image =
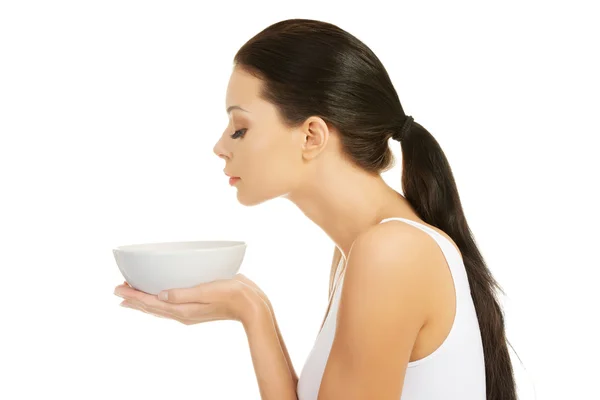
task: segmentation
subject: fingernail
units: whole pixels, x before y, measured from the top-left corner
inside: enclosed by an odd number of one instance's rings
[[[168,293],[167,291],[163,291],[159,293],[158,297],[159,299],[164,301],[168,300]]]

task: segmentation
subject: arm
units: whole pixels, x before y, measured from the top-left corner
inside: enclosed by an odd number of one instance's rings
[[[249,317],[242,321],[247,335],[254,367],[262,399],[286,399],[297,400],[296,393],[298,378],[278,326],[272,306],[267,296],[256,286],[250,281],[243,280],[253,289],[250,295],[244,296],[247,300]],[[331,269],[330,282],[330,295],[332,289],[335,272],[341,257],[339,249],[335,245]],[[282,352],[287,368],[287,372],[291,378],[291,384],[281,359]]]
[[[373,227],[356,239],[350,251],[338,310],[336,331],[321,383],[318,396],[319,400],[397,399],[401,397],[405,373],[418,332],[427,320],[427,299],[430,295],[429,287],[430,271],[427,267],[431,262],[431,247],[411,226],[388,223]]]
[[[269,337],[271,334],[268,322],[258,323],[259,327],[250,328],[250,325],[246,323],[244,325],[248,338],[255,370],[262,398],[267,400],[271,388],[262,388],[268,384],[261,384],[263,365],[263,361],[258,359],[259,351],[253,350],[253,347],[264,345],[259,338],[257,341],[256,337],[261,335],[261,330],[266,330]],[[295,396],[298,381],[298,377],[295,371],[284,341],[280,332],[272,305],[267,297],[262,290],[250,281],[245,281],[265,304],[272,319],[272,324],[274,327],[281,350],[285,357],[287,367],[292,379]],[[331,268],[330,279],[330,286],[329,291],[331,296],[332,288],[336,270],[341,257],[341,253],[335,245],[334,250]],[[261,313],[266,313],[258,308],[258,316],[253,322],[261,321],[267,317]],[[256,304],[252,304],[251,308],[256,309]],[[268,338],[264,338],[266,342],[269,342]],[[289,397],[295,399],[298,397]],[[277,392],[273,389],[275,394]]]
[[[254,300],[262,300],[267,307],[272,317],[278,340],[285,357],[288,368],[295,386],[297,385],[298,377],[295,371],[284,341],[280,332],[272,305],[265,293],[252,281],[244,277],[239,278],[248,286],[244,289],[252,289],[251,291],[247,291],[245,298],[246,298],[245,302],[250,304],[250,308],[255,308]]]
[[[298,377],[291,360],[287,349],[278,326],[278,324],[271,304],[269,300],[265,298],[267,304],[271,315],[278,339],[280,345],[284,354],[289,371],[292,377],[293,383],[296,388],[298,381]]]
[[[252,302],[249,308],[248,317],[242,322],[247,336],[254,368],[257,379],[262,400],[297,400],[296,388],[297,380],[289,359],[278,330],[274,317],[268,304],[263,299]]]
[[[280,332],[273,308],[267,296],[256,286],[251,282],[247,282],[253,287],[261,299],[265,301],[271,313],[279,342],[286,359],[287,364],[294,383],[294,387],[297,387],[298,379],[299,379],[294,368],[284,341]],[[333,286],[336,269],[340,261],[341,253],[336,245],[334,246],[334,250],[330,275],[329,294],[330,296],[333,289]],[[323,321],[324,324],[325,319]]]

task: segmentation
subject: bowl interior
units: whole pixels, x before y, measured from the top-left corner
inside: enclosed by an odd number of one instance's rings
[[[171,242],[147,243],[126,245],[117,247],[114,249],[121,251],[144,252],[174,252],[187,251],[210,250],[229,248],[230,247],[244,246],[247,244],[242,241],[210,241],[207,240],[203,241],[193,241]]]

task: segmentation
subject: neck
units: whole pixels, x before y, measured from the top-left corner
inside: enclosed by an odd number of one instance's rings
[[[332,240],[340,250],[346,261],[352,245],[358,235],[379,222],[396,209],[395,215],[399,215],[399,203],[406,202],[402,196],[388,185],[379,174],[370,174],[363,170],[355,167],[346,166],[340,168],[322,167],[309,176],[292,192],[288,193],[285,197],[294,203],[305,215],[322,229]]]

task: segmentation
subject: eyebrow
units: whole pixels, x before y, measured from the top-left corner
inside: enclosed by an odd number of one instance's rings
[[[249,111],[244,109],[238,105],[235,105],[228,107],[226,111],[227,111],[227,114],[230,114],[231,111],[235,109],[238,109],[245,112],[249,112]]]

